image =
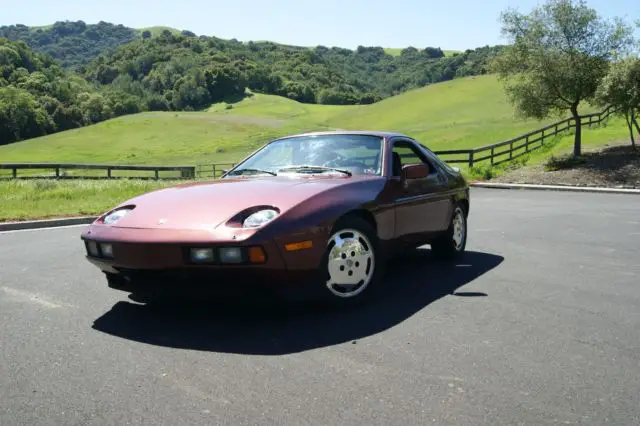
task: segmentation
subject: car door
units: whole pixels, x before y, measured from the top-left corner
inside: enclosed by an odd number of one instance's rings
[[[398,181],[394,195],[395,223],[396,237],[403,238],[415,238],[419,239],[447,228],[452,205],[451,199],[447,191],[447,184],[446,179],[438,169],[419,148],[414,141],[407,139],[397,139],[392,141],[392,163],[397,161],[399,156],[400,167],[410,164],[425,164],[429,171],[426,177],[405,180],[398,172],[398,166],[392,168],[392,178]]]

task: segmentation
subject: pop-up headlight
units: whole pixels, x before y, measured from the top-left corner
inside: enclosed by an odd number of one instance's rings
[[[113,211],[106,215],[103,219],[103,223],[110,225],[114,224],[128,214],[133,210],[132,206],[128,207],[125,207],[117,209]]]
[[[254,228],[262,226],[267,223],[276,218],[278,214],[277,210],[269,209],[264,209],[256,212],[250,215],[245,219],[243,223],[243,227],[248,228]]]

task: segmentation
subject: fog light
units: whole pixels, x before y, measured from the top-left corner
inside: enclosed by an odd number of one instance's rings
[[[213,249],[207,248],[197,248],[195,249],[191,249],[191,260],[197,263],[209,263],[213,262],[214,257],[213,253]]]
[[[109,258],[113,258],[113,248],[111,244],[101,244],[100,247],[101,251],[103,256]]]
[[[90,256],[97,257],[99,257],[99,252],[98,245],[96,242],[92,241],[88,241],[87,244],[87,250]]]
[[[249,260],[253,263],[264,263],[266,260],[266,255],[264,251],[261,247],[250,247],[248,251],[248,256]]]
[[[240,248],[234,247],[236,248],[220,248],[220,260],[224,263],[238,263],[242,262],[242,252]]]

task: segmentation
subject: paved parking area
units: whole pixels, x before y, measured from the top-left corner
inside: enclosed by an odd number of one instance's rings
[[[416,424],[640,424],[640,196],[481,189],[473,188],[467,257],[456,264],[440,264],[431,259],[427,250],[393,265],[387,275],[392,294],[367,306],[343,313],[306,306],[265,306],[253,309],[229,303],[158,310],[130,300],[124,294],[108,289],[100,272],[84,261],[79,228],[0,233],[0,424],[275,424],[361,424],[365,425]]]

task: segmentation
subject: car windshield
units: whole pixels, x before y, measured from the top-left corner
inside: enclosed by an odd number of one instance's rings
[[[327,135],[308,135],[279,139],[272,142],[232,170],[227,176],[250,175],[257,175],[320,173],[335,173],[347,175],[355,175],[360,174],[381,175],[381,160],[383,141],[381,137],[369,135],[343,134],[329,134]]]

